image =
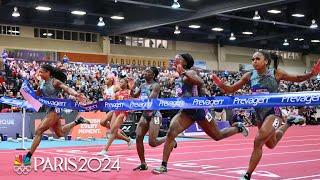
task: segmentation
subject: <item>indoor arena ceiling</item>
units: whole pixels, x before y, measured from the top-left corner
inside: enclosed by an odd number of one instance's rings
[[[0,23],[6,24],[29,25],[39,27],[58,28],[84,31],[97,32],[103,35],[130,35],[132,36],[179,40],[197,42],[214,42],[222,45],[231,45],[267,49],[271,49],[302,52],[307,53],[320,53],[320,34],[319,28],[310,28],[313,18],[316,23],[320,23],[320,1],[318,0],[177,0],[181,7],[176,9],[171,7],[175,0],[63,0],[0,0],[1,5],[0,16]],[[39,5],[51,7],[51,11],[41,11],[34,9]],[[80,16],[69,13],[74,10],[86,11],[86,15]],[[14,7],[17,7],[21,17],[12,17]],[[106,25],[103,27],[96,26],[101,16]],[[124,17],[124,20],[116,20],[109,18],[116,15]],[[256,10],[261,19],[253,19]],[[174,34],[176,25],[180,31],[180,34]],[[197,29],[188,27],[193,24],[201,27]],[[233,42],[230,38],[232,32],[236,38]],[[212,28],[222,28],[222,31],[213,31]],[[284,44],[286,38],[289,45]],[[279,10],[273,12],[269,10]]]

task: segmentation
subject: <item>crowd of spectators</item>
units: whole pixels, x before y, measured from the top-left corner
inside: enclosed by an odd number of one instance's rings
[[[67,83],[70,87],[74,88],[78,91],[83,93],[93,101],[100,100],[102,97],[100,93],[104,87],[104,79],[108,73],[114,72],[120,76],[126,76],[132,79],[141,79],[141,75],[144,68],[142,67],[123,66],[115,65],[102,65],[78,63],[68,63],[62,64],[59,62],[52,64],[64,70],[68,78]],[[32,85],[36,86],[34,77],[37,71],[43,62],[15,60],[11,61],[7,61],[3,70],[0,75],[0,95],[15,96],[19,95],[18,91],[22,82],[22,78],[28,79]],[[175,88],[175,80],[179,75],[173,70],[163,69],[159,69],[160,71],[158,78],[161,88],[161,97],[173,97],[176,95]],[[281,82],[279,92],[285,92],[312,91],[320,91],[319,81],[315,78],[314,78],[312,79],[301,83]],[[213,96],[219,93],[219,91],[210,78],[212,72],[204,70],[197,70],[201,78],[204,80],[207,92],[205,93],[208,95]],[[232,84],[240,79],[244,72],[228,72],[224,71],[222,72],[216,72],[227,83]],[[235,93],[237,94],[246,94],[250,93],[249,86],[246,86]],[[62,97],[66,98],[63,94]]]
[[[144,68],[142,67],[125,66],[115,65],[90,64],[80,63],[71,63],[51,62],[52,65],[63,70],[67,76],[67,81],[66,83],[77,91],[86,95],[90,102],[95,102],[103,99],[102,94],[105,84],[104,85],[105,77],[110,73],[114,73],[120,76],[124,76],[128,77],[133,81],[138,79],[142,80],[141,74]],[[49,62],[17,60],[12,59],[5,62],[0,73],[0,96],[7,96],[15,98],[22,98],[19,92],[23,79],[28,79],[35,89],[37,88],[37,84],[35,80],[35,75],[37,71],[43,63],[47,63]],[[160,97],[164,98],[171,97],[176,97],[175,82],[178,75],[173,69],[159,69],[160,72],[158,78],[161,88],[161,92]],[[319,80],[316,78],[299,83],[284,82],[280,82],[279,92],[285,92],[314,91],[320,91]],[[219,89],[214,84],[211,79],[211,71],[197,69],[198,73],[205,83],[206,95],[211,96],[222,95]],[[232,84],[240,79],[244,72],[231,72],[223,71],[221,72],[215,72],[227,83]],[[250,92],[249,86],[246,86],[234,94],[249,94]],[[62,93],[59,98],[69,98],[66,94]],[[7,107],[6,105],[0,105],[0,110]]]

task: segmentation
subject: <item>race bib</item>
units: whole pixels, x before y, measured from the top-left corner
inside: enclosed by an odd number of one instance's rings
[[[268,90],[263,88],[259,89],[254,89],[252,90],[252,94],[269,94]]]
[[[280,123],[278,118],[275,118],[274,123],[273,121],[273,126],[276,130],[277,129]]]
[[[207,112],[205,117],[207,121],[210,121],[208,122],[212,121],[213,118],[210,112]]]
[[[153,120],[154,118],[154,123],[157,125],[161,124],[160,123],[160,117],[154,117]]]

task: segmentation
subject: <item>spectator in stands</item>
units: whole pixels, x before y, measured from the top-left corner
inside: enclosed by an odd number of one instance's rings
[[[99,92],[104,84],[103,78],[112,71],[117,75],[127,75],[133,79],[139,79],[143,68],[134,66],[106,65],[102,65],[82,63],[70,63],[52,62],[52,65],[64,71],[67,76],[67,85],[83,93],[93,102],[95,102],[102,99]],[[20,88],[22,82],[22,78],[28,79],[33,87],[36,89],[37,85],[33,79],[37,71],[44,62],[38,61],[7,60],[5,66],[5,71],[0,76],[0,83],[5,82],[5,85],[0,86],[0,92],[4,93],[3,87],[11,91],[16,95]],[[172,97],[176,97],[175,85],[175,81],[178,76],[177,72],[166,69],[160,69],[159,76],[159,82],[161,89],[160,97],[165,98]],[[306,91],[305,90],[311,91],[320,90],[319,81],[315,78],[301,83],[294,83],[285,81],[281,81],[280,92]],[[209,75],[209,71],[205,70],[197,69],[199,76],[204,80],[206,87],[206,96],[214,96],[219,94],[218,88],[213,83]],[[231,84],[240,79],[244,72],[232,72],[224,71],[216,73],[227,82]],[[247,94],[251,93],[248,86],[236,92],[235,94]],[[67,98],[67,94],[61,94],[60,98]]]
[[[309,125],[316,125],[318,124],[317,119],[315,115],[317,114],[315,107],[311,107],[307,106],[309,107],[305,107],[305,112],[304,110],[303,114],[306,119],[306,124]]]

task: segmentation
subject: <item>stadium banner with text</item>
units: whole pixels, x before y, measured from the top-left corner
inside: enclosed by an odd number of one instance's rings
[[[182,135],[185,136],[200,136],[205,135],[205,133],[202,129],[198,124],[197,122],[195,123],[194,123],[184,131]]]
[[[68,61],[73,62],[93,63],[98,63],[103,64],[107,63],[107,55],[97,54],[88,54],[80,53],[62,52],[58,52],[58,55],[59,61],[68,62]],[[67,58],[67,60],[64,59]]]
[[[106,114],[105,112],[101,112],[97,111],[99,112],[82,112],[78,114],[78,117],[82,117],[90,121],[91,124],[81,124],[73,128],[70,133],[72,137],[72,139],[77,139],[75,138],[79,137],[82,139],[87,139],[91,137],[96,138],[104,138],[106,135],[107,128],[101,126],[100,123],[100,121],[104,120],[106,118]]]
[[[183,132],[183,136],[199,136],[206,135],[206,134],[203,130],[197,123],[198,122],[194,123],[188,128]],[[222,129],[230,127],[229,121],[215,121],[216,124],[219,129]]]
[[[28,60],[45,61],[56,61],[57,59],[57,52],[49,51],[37,51],[31,50],[13,49],[6,49],[7,55],[8,58],[21,59]]]
[[[257,108],[270,107],[293,106],[315,106],[320,104],[320,92],[316,91],[308,91],[308,92],[282,93],[264,94],[229,96],[203,97],[168,98],[148,99],[140,100],[136,99],[124,100],[116,100],[100,101],[96,103],[87,105],[81,105],[69,99],[55,99],[35,96],[33,92],[31,95],[45,106],[77,110],[80,111],[94,111],[98,110],[102,111],[119,110],[159,110],[182,109],[229,108]],[[24,88],[25,92],[32,92],[33,90],[26,80],[21,87]]]
[[[23,117],[22,113],[0,113],[0,134],[7,135],[8,137],[12,137],[15,138],[17,133],[18,134],[21,136],[22,124],[22,117]],[[28,116],[26,116],[25,123],[25,137],[28,137],[29,135],[30,130],[29,127],[30,121],[30,117]]]
[[[165,58],[144,57],[142,56],[133,56],[115,55],[108,55],[108,64],[115,64],[124,65],[143,66],[152,66],[164,68],[168,68],[169,64],[169,60]]]

